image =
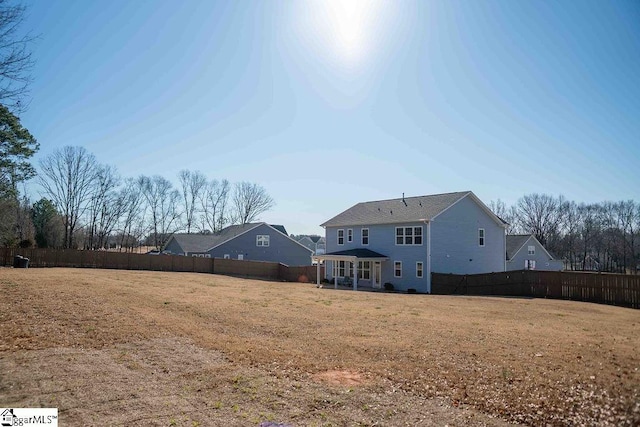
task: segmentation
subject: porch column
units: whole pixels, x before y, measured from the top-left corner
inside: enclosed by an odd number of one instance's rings
[[[320,279],[320,260],[318,259],[316,259],[317,273],[316,271],[317,277],[317,287],[320,287],[321,280]]]
[[[334,276],[334,289],[338,289],[338,280],[337,275],[336,273]],[[337,273],[338,269],[336,265],[334,264],[338,261],[333,260],[332,263],[332,267],[334,268],[334,272],[336,272]]]
[[[358,274],[357,260],[356,258],[353,262],[353,271],[354,275],[353,286],[353,290],[357,292]]]

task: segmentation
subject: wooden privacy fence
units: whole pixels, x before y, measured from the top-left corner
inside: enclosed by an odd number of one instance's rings
[[[15,256],[21,256],[29,259],[29,267],[65,267],[163,271],[208,273],[235,276],[249,277],[272,280],[315,282],[317,270],[315,266],[290,267],[280,263],[244,260],[191,257],[172,255],[155,255],[102,251],[43,249],[0,248],[0,265],[9,266],[13,265]]]
[[[465,275],[460,275],[432,273],[432,294],[492,295],[536,297],[573,300],[608,304],[636,308],[640,308],[640,276],[636,276],[617,274],[578,272],[558,272],[531,270],[521,270],[515,271],[483,274]]]

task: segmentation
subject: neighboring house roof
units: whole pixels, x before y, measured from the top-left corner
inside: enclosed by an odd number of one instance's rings
[[[288,237],[288,234],[284,226],[282,225],[275,225],[271,224],[270,226],[283,234],[287,235]]]
[[[332,226],[347,226],[404,223],[432,220],[459,201],[466,197],[470,197],[500,225],[504,227],[507,223],[499,218],[470,191],[402,198],[359,203],[348,209],[322,224],[323,227]]]
[[[259,223],[249,223],[241,225],[235,225],[229,226],[217,233],[211,234],[192,234],[174,233],[167,243],[172,239],[176,241],[183,251],[189,253],[200,253],[207,252],[212,249],[260,226],[265,225],[289,237],[286,233],[284,226],[278,225],[270,225],[263,222]]]
[[[506,235],[506,248],[507,260],[513,259],[518,252],[525,246],[530,239],[533,239],[544,251],[548,255],[550,259],[557,259],[557,257],[553,256],[538,240],[533,234],[525,234],[521,235]]]

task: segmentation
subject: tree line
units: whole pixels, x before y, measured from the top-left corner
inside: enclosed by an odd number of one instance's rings
[[[571,270],[586,270],[637,274],[640,266],[640,204],[632,200],[614,202],[608,201],[597,203],[579,203],[568,200],[564,197],[544,194],[530,194],[522,197],[513,205],[508,206],[500,200],[493,201],[488,205],[499,217],[508,223],[508,234],[533,234],[550,251],[558,258],[564,260],[565,268]]]
[[[209,179],[203,172],[183,170],[178,174],[178,187],[161,175],[122,178],[114,166],[99,163],[95,156],[82,147],[67,146],[56,151],[40,161],[37,181],[43,189],[43,197],[31,206],[24,204],[18,209],[24,211],[24,233],[13,236],[13,243],[20,242],[25,246],[30,244],[31,237],[38,247],[101,249],[112,247],[133,248],[143,241],[151,246],[161,249],[171,234],[178,232],[195,233],[214,233],[229,225],[250,223],[274,206],[274,202],[263,187],[255,183],[243,182],[232,184],[227,180]]]

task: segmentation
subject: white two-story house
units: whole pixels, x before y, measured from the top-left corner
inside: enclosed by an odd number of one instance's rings
[[[314,256],[315,261],[325,262],[325,277],[336,283],[345,283],[375,288],[380,288],[389,283],[396,290],[412,290],[423,293],[431,293],[431,272],[465,274],[506,271],[506,223],[495,215],[489,208],[470,191],[358,203],[320,225],[325,228],[326,254]]]

